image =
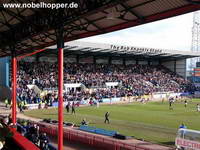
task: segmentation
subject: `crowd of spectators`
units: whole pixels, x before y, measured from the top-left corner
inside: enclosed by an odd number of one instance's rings
[[[81,64],[73,63],[75,64],[65,63],[64,66],[64,83],[81,83],[88,89],[96,89],[91,91],[78,89],[79,90],[70,90],[64,93],[64,100],[80,100],[87,99],[93,97],[97,99],[114,97],[133,96],[138,96],[146,94],[150,94],[156,92],[188,92],[193,90],[193,87],[191,83],[180,76],[161,65],[154,66],[148,65],[126,65],[128,66],[120,65],[96,64]],[[50,89],[56,89],[58,86],[57,80],[58,72],[58,67],[56,63],[44,62],[28,62],[20,61],[19,65],[19,69],[17,78],[18,86],[17,91],[18,95],[18,99],[24,101],[24,100],[28,103],[38,103],[41,99],[40,95],[37,94],[26,86],[30,84],[34,84],[38,86],[41,90]],[[46,95],[41,100],[49,102],[57,101],[57,92]],[[120,86],[109,88],[104,85],[107,82],[118,82]]]
[[[40,129],[38,125],[18,118],[16,126],[17,130],[21,135],[25,137],[33,143],[42,150],[49,150],[49,147],[52,147],[52,149],[56,149],[50,144],[49,143],[49,139],[46,133],[44,133],[40,132]],[[7,128],[13,126],[12,122],[11,115],[7,116],[0,116],[0,124],[1,136],[4,135],[0,139],[5,138],[5,143],[8,138],[13,136],[12,132]],[[4,130],[2,130],[2,127],[4,127]],[[5,150],[6,150],[9,148],[6,149],[6,147],[5,145]],[[8,147],[10,147],[9,145]],[[3,132],[5,133],[2,133]]]
[[[49,150],[49,139],[46,134],[47,133],[41,133],[40,130],[39,126],[36,124],[35,124],[28,122],[20,122],[20,120],[18,120],[17,127],[17,131],[20,133],[33,143],[37,146],[42,150]]]

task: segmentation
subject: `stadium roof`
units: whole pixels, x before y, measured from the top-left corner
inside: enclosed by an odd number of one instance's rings
[[[5,8],[2,4],[9,3],[29,3],[33,2],[38,3],[44,0],[0,0],[0,57],[11,55],[11,49],[15,49],[18,56],[26,53],[30,53],[36,50],[41,49],[56,44],[56,31],[63,23],[65,34],[64,33],[65,42],[86,37],[110,32],[147,23],[187,13],[198,10],[200,9],[199,0],[67,0],[68,3],[73,2],[77,3],[80,6],[76,9],[72,9],[68,8],[64,9],[55,9],[23,8]],[[55,3],[66,3],[64,0],[47,0],[44,2]]]
[[[82,56],[103,56],[130,57],[151,59],[157,59],[155,58],[162,59],[168,59],[166,60],[173,59],[183,59],[196,57],[200,57],[200,53],[198,52],[185,51],[175,50],[160,49],[152,48],[139,47],[122,45],[93,43],[84,42],[76,41],[73,41],[65,43],[65,46],[64,51],[65,55],[74,55],[78,54]],[[57,55],[56,46],[50,46],[47,51],[41,53],[40,56],[46,55],[49,50],[49,54],[53,54]]]

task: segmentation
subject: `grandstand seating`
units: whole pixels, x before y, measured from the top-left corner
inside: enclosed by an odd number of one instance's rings
[[[90,88],[95,87],[96,90],[91,93],[81,90],[71,90],[65,93],[64,94],[64,100],[78,100],[87,99],[91,97],[95,97],[95,99],[98,99],[114,97],[135,96],[147,94],[150,94],[154,92],[166,92],[170,91],[177,92],[187,92],[193,90],[193,87],[191,83],[163,66],[137,65],[120,65],[80,64],[64,64],[64,83],[81,83],[90,89]],[[23,101],[25,100],[29,103],[38,103],[42,98],[31,89],[28,89],[27,84],[34,84],[38,86],[41,90],[50,89],[57,89],[57,73],[56,71],[57,65],[53,63],[41,62],[35,63],[25,62],[21,61],[19,64],[18,79],[17,81],[19,86],[17,92],[18,90],[18,99]],[[57,101],[57,93],[52,93],[43,98],[42,100],[45,101],[45,99],[51,103],[54,101]],[[112,88],[106,88],[105,85],[106,82],[119,82],[120,86]]]

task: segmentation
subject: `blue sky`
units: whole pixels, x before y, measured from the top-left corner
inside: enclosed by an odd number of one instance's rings
[[[167,19],[146,24],[114,32],[98,36],[95,36],[79,40],[79,41],[83,41],[97,43],[117,44],[120,45],[128,45],[142,47],[160,48],[164,49],[168,49],[181,50],[188,51],[191,49],[192,33],[193,17],[193,13],[189,13],[189,14],[182,15],[180,16]]]

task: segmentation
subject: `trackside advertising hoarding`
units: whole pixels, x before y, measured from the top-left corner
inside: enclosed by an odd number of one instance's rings
[[[200,143],[195,141],[188,140],[179,138],[176,138],[175,142],[176,146],[186,148],[186,150],[188,149],[189,150],[200,150]]]

